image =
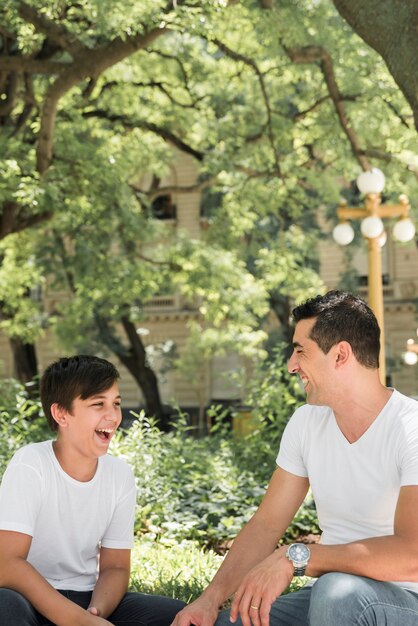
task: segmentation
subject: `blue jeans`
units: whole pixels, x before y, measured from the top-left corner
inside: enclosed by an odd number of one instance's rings
[[[418,594],[406,590],[394,584],[342,573],[330,573],[322,576],[311,586],[278,598],[272,605],[270,615],[270,626],[418,626]],[[219,616],[215,626],[231,626],[229,619],[229,611],[223,611]],[[235,626],[241,626],[240,618]]]
[[[185,606],[183,602],[164,597],[138,593],[127,593],[113,613],[106,619],[115,626],[169,626],[177,613]],[[23,595],[11,590],[0,587],[0,626],[55,626],[36,611]],[[88,608],[92,592],[60,591],[60,593],[78,605],[86,609]]]

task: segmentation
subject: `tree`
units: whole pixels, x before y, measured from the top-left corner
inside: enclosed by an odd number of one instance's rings
[[[29,237],[25,260],[35,259],[36,281],[72,294],[51,312],[57,333],[75,345],[97,349],[103,345],[118,355],[139,382],[149,380],[149,410],[158,414],[158,394],[136,326],[141,320],[147,299],[173,286],[202,300],[197,314],[202,348],[208,356],[229,345],[244,351],[254,341],[268,314],[264,304],[267,296],[272,314],[279,320],[284,338],[290,338],[289,312],[293,302],[319,290],[315,241],[319,235],[318,206],[334,211],[343,184],[348,192],[359,167],[368,168],[373,160],[383,160],[390,171],[389,195],[402,179],[404,188],[416,193],[415,158],[416,134],[410,123],[410,109],[377,54],[361,43],[328,0],[313,3],[306,0],[228,2],[224,0],[117,2],[91,0],[84,4],[10,1],[1,9],[4,25],[0,55],[3,94],[0,140],[5,158],[0,194],[2,222],[0,230],[6,250]],[[211,226],[199,242],[169,241],[152,219],[152,203],[160,196],[202,191],[202,206]],[[19,309],[32,311],[32,339],[21,336],[22,342],[34,341],[47,320],[42,305],[22,289],[13,309],[4,314],[4,330],[18,329]],[[173,158],[173,146],[194,157],[199,168],[199,179],[187,188],[162,184]],[[250,288],[239,308],[239,283],[250,284],[250,276],[260,295],[260,308],[255,307]],[[225,267],[237,270],[217,272],[216,259],[225,259]],[[141,182],[139,173],[149,172],[148,183]],[[165,246],[149,245],[164,238]]]
[[[418,24],[418,12],[416,4],[413,0],[407,0],[400,3],[393,0],[369,0],[365,2],[360,0],[333,0],[337,10],[363,40],[381,55],[394,79],[408,102],[413,112],[415,127],[418,131],[418,79],[414,70],[418,56],[418,43],[416,35]]]

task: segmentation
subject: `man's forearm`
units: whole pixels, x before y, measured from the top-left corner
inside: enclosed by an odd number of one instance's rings
[[[202,594],[207,599],[219,606],[234,593],[247,573],[256,565],[272,553],[275,549],[282,533],[281,529],[274,529],[259,518],[254,517],[245,526],[234,541],[220,568],[212,581]]]
[[[367,539],[343,545],[323,545],[319,544],[311,546],[311,555],[306,574],[316,577],[329,572],[338,572],[349,573],[382,581],[418,581],[418,541],[392,535],[388,536]]]
[[[102,617],[107,618],[116,608],[124,596],[128,588],[129,578],[129,571],[123,568],[109,568],[100,572],[89,606],[98,609],[98,614]]]

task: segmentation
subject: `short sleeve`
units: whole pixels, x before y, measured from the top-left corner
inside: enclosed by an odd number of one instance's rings
[[[403,435],[403,442],[400,466],[401,476],[401,486],[414,485],[418,485],[418,415],[417,412],[414,416],[404,422]]]
[[[102,547],[118,549],[131,549],[133,546],[133,535],[135,515],[136,495],[136,489],[135,480],[131,469],[127,467],[128,472],[124,482],[125,483],[118,500],[110,522],[105,532],[101,542]]]
[[[19,532],[33,536],[42,499],[42,478],[34,468],[23,463],[14,463],[12,462],[6,470],[3,477],[0,489],[0,530],[6,530]]]
[[[283,433],[278,454],[276,461],[277,465],[288,472],[301,477],[308,477],[307,469],[303,460],[302,447],[302,436],[303,430],[302,426],[303,416],[300,410],[297,410],[290,419]]]

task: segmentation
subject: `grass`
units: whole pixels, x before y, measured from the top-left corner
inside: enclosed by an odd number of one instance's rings
[[[136,542],[132,553],[131,582],[131,590],[179,599],[189,603],[196,599],[208,584],[222,563],[223,557],[210,550],[203,550],[196,541],[184,541],[177,543],[158,541],[144,536]],[[306,577],[294,579],[291,584],[285,591],[285,593],[297,590],[310,580]]]
[[[173,544],[148,539],[146,535],[136,542],[132,555],[132,561],[131,590],[140,591],[180,599],[186,602],[190,602],[197,598],[210,581],[222,562],[222,557],[209,550],[205,551],[194,541],[185,541]]]

